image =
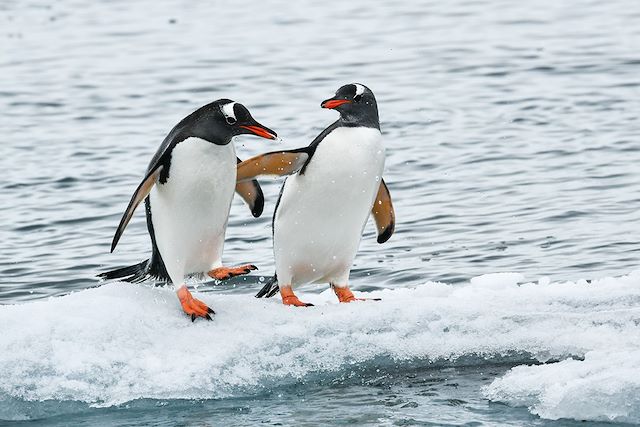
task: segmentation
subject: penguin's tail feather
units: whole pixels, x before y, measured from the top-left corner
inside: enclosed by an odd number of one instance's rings
[[[96,276],[103,280],[110,280],[117,279],[128,282],[135,283],[139,283],[144,281],[151,277],[149,266],[150,260],[148,259],[136,264],[125,267],[123,267],[99,274]]]
[[[277,275],[275,275],[271,278],[270,278],[260,291],[256,294],[256,298],[264,298],[262,297],[268,298],[273,297],[279,290]]]

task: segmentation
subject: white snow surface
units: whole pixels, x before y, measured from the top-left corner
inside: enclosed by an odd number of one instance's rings
[[[404,363],[420,364],[453,363],[459,358],[481,364],[488,360],[562,362],[516,367],[484,389],[487,399],[525,407],[542,417],[640,422],[640,270],[627,276],[575,282],[552,282],[545,278],[536,283],[517,284],[525,279],[519,274],[488,275],[473,279],[470,284],[454,285],[432,282],[413,288],[390,289],[355,295],[383,298],[381,302],[369,301],[339,305],[331,290],[318,294],[298,293],[302,299],[317,305],[309,308],[284,307],[278,299],[257,299],[249,294],[229,295],[194,293],[218,312],[213,322],[199,320],[193,323],[183,314],[173,290],[115,282],[65,296],[17,305],[0,306],[0,406],[3,399],[30,401],[81,401],[97,406],[110,406],[137,399],[217,398],[256,392],[263,388],[308,379],[315,375],[330,376],[367,366]]]

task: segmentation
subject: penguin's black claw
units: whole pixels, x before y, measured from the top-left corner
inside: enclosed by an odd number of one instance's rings
[[[208,321],[211,321],[212,319],[212,317],[208,314],[206,314],[205,317]]]
[[[305,303],[305,307],[312,307],[315,305],[310,303]]]
[[[192,322],[194,322],[196,318],[196,315],[195,314],[191,314],[191,318]]]
[[[215,316],[215,311],[208,307],[207,308],[207,312],[211,314],[214,314]]]
[[[258,268],[254,265],[250,264],[250,265],[245,266],[243,271],[242,274],[247,274],[251,272],[251,271],[258,270]]]

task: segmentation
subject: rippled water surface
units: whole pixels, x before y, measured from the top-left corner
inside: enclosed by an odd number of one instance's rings
[[[272,149],[305,146],[336,117],[318,106],[344,83],[359,81],[369,86],[377,96],[387,153],[385,176],[397,211],[396,235],[385,245],[375,244],[374,227],[369,223],[352,272],[353,289],[367,291],[413,287],[432,280],[461,285],[474,276],[501,271],[517,271],[533,281],[548,275],[553,282],[624,275],[637,268],[640,250],[640,4],[636,1],[517,2],[480,0],[439,2],[346,1],[340,2],[200,2],[143,0],[103,2],[6,1],[0,4],[0,294],[1,304],[26,303],[99,285],[94,275],[108,268],[137,262],[149,256],[149,243],[142,212],[137,213],[114,254],[109,254],[110,241],[123,211],[156,148],[175,123],[201,105],[224,96],[244,103],[259,121],[279,132],[281,143],[244,136],[235,141],[241,159]],[[479,390],[515,364],[532,360],[527,355],[488,364],[474,359],[471,363],[388,365],[379,373],[372,358],[354,378],[326,373],[298,378],[287,386],[272,385],[222,398],[140,400],[100,409],[70,403],[63,411],[53,403],[34,403],[16,413],[50,422],[101,423],[117,425],[141,423],[281,424],[360,423],[393,425],[482,423],[486,424],[541,425],[549,422],[523,409],[488,402]],[[224,259],[229,265],[253,261],[264,275],[273,274],[270,223],[281,180],[264,180],[265,213],[256,221],[238,199],[232,208]],[[203,292],[249,296],[260,287],[257,277],[235,287],[202,287]],[[302,291],[312,293],[325,288],[311,287]]]

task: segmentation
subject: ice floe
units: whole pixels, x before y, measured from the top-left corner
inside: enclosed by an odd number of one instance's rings
[[[527,406],[532,413],[548,419],[570,418],[578,420],[607,421],[633,423],[640,423],[640,348],[632,347],[587,352],[583,360],[568,359],[557,363],[528,366],[517,366],[485,388],[485,396],[491,400],[504,402],[514,406]]]
[[[317,305],[307,309],[283,307],[278,299],[255,299],[250,294],[228,295],[205,293],[196,294],[218,312],[213,322],[199,321],[192,323],[182,313],[175,294],[170,290],[115,282],[65,296],[17,305],[0,306],[0,420],[3,402],[76,401],[105,407],[141,398],[218,398],[243,394],[320,375],[326,377],[367,365],[413,363],[428,367],[459,362],[482,364],[494,360],[506,360],[514,364],[561,361],[535,366],[518,366],[484,390],[488,399],[526,407],[542,417],[639,421],[640,360],[640,271],[626,276],[592,281],[523,283],[523,276],[511,273],[478,277],[467,284],[457,285],[429,282],[414,288],[387,289],[359,295],[383,298],[379,301],[339,304],[330,290],[317,294],[300,294],[303,299]]]

